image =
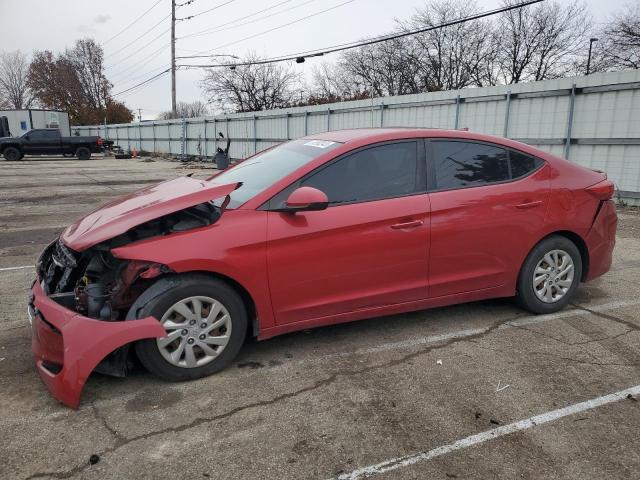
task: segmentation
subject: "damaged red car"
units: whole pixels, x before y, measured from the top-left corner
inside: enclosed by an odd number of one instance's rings
[[[232,363],[248,336],[263,339],[306,328],[496,297],[515,297],[521,306],[534,313],[556,312],[569,302],[579,284],[604,274],[611,266],[617,221],[613,185],[602,172],[592,171],[519,142],[470,132],[400,128],[334,131],[287,142],[256,155],[214,177],[204,180],[182,177],[152,186],[107,204],[66,229],[40,256],[29,305],[37,370],[53,395],[67,405],[77,408],[84,383],[93,370],[124,377],[135,355],[146,369],[165,380],[182,381],[210,375]]]

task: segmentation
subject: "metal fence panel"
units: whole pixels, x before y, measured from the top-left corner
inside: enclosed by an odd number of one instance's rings
[[[603,170],[615,181],[623,199],[640,204],[640,70],[634,70],[519,84],[380,98],[262,112],[241,113],[194,119],[146,122],[121,125],[72,127],[72,131],[109,138],[125,149],[137,148],[162,153],[193,155],[212,158],[217,147],[224,148],[226,140],[218,137],[220,132],[232,139],[230,154],[234,158],[244,158],[286,140],[337,129],[389,126],[444,128],[467,128],[472,131],[505,136],[527,142],[556,155],[563,156],[582,165]]]

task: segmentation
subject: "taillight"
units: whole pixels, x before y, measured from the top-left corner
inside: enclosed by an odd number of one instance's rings
[[[608,180],[603,180],[605,181],[600,182],[585,189],[588,193],[592,195],[598,199],[602,201],[611,199],[613,197],[615,189],[614,183]]]
[[[98,138],[97,142],[98,146],[102,146],[103,145],[103,141],[102,137],[98,137]]]

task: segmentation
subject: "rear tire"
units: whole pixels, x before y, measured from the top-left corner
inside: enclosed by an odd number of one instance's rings
[[[226,283],[201,274],[187,274],[160,280],[146,291],[132,306],[127,318],[141,318],[152,316],[158,319],[165,327],[168,335],[162,339],[147,339],[135,343],[135,351],[143,366],[154,375],[166,381],[187,381],[211,375],[225,368],[235,359],[245,340],[248,320],[245,305],[236,291]],[[185,312],[183,316],[178,310]]]
[[[566,237],[555,235],[545,239],[534,247],[527,257],[521,269],[518,281],[516,298],[519,305],[525,309],[537,314],[545,314],[559,311],[569,303],[579,285],[582,274],[582,259],[579,251],[575,244]]]
[[[76,151],[76,157],[80,160],[86,160],[90,159],[91,155],[91,151],[86,147],[79,147]]]
[[[22,155],[21,151],[17,148],[13,147],[8,147],[4,149],[3,154],[5,160],[10,161],[17,161],[21,159]]]

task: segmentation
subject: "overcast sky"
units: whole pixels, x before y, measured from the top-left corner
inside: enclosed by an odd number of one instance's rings
[[[208,50],[221,54],[244,55],[249,51],[270,57],[329,46],[387,33],[394,29],[394,19],[406,19],[427,0],[195,0],[177,10],[177,18],[196,14],[220,6],[211,11],[177,23],[177,56]],[[135,85],[168,67],[170,61],[169,34],[171,0],[0,0],[0,49],[30,51],[47,49],[58,53],[79,38],[91,37],[104,44],[108,78],[113,82],[115,94]],[[134,92],[116,97],[137,112],[141,107],[143,119],[154,118],[159,112],[170,108],[170,80],[168,75]],[[198,69],[177,72],[177,99],[188,101],[202,98],[198,84],[203,75]],[[613,12],[632,0],[585,0],[596,22],[602,22]],[[321,59],[311,59],[295,67],[307,75]],[[499,0],[476,0],[482,11],[499,7]],[[129,28],[115,36],[150,8],[149,12]],[[198,36],[181,38],[207,29],[215,29]],[[238,20],[255,12],[269,8],[265,13]],[[317,13],[312,17],[287,26],[283,25]],[[328,61],[335,59],[335,54],[324,58]],[[259,33],[282,26],[264,34]],[[176,0],[181,4],[188,0]]]

